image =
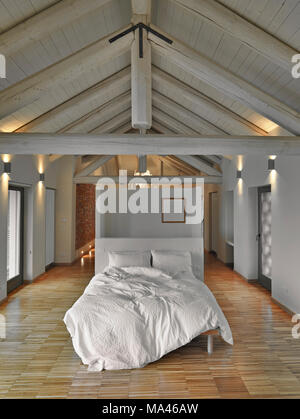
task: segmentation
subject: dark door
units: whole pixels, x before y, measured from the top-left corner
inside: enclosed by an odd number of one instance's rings
[[[258,188],[258,258],[258,280],[261,285],[267,289],[271,291],[272,281],[271,282],[272,274],[272,206],[271,185],[263,187]]]
[[[23,240],[24,218],[24,190],[21,188],[10,186],[9,189],[8,227],[7,250],[7,291],[8,293],[23,284]]]

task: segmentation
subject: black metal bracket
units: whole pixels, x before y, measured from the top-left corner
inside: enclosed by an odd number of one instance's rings
[[[129,33],[133,31],[134,33],[137,28],[139,31],[139,58],[143,58],[143,52],[144,48],[143,43],[143,30],[146,30],[147,32],[151,32],[151,33],[164,41],[169,44],[173,44],[173,41],[168,38],[150,27],[141,22],[139,23],[134,25],[130,28],[124,31],[109,39],[109,42],[112,43],[123,37]]]

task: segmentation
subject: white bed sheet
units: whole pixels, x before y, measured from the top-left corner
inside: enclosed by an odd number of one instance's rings
[[[233,345],[233,340],[230,328],[222,311],[213,295],[204,283],[188,275],[184,275],[179,278],[174,278],[159,270],[152,268],[137,267],[123,268],[114,268],[108,267],[103,274],[96,275],[87,287],[82,295],[64,317],[64,321],[72,338],[74,348],[84,364],[88,365],[90,371],[139,368],[159,359],[166,354],[188,343],[197,336],[209,330],[219,328],[221,335],[226,342]]]

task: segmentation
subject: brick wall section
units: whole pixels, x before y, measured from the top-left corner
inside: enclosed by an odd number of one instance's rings
[[[95,239],[95,185],[81,184],[77,184],[76,187],[76,249],[79,249],[91,241]]]

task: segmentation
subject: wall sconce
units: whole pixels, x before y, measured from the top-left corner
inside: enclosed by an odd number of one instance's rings
[[[8,174],[9,176],[11,173],[11,162],[4,162],[4,173]]]
[[[45,179],[45,174],[44,173],[40,173],[39,178],[40,182],[44,183]]]
[[[236,178],[238,179],[242,179],[242,171],[241,170],[237,170]]]
[[[275,159],[273,159],[269,158],[268,161],[268,170],[270,171],[275,170]]]

